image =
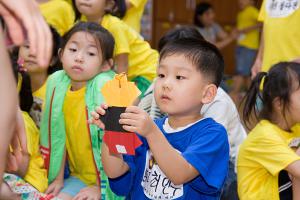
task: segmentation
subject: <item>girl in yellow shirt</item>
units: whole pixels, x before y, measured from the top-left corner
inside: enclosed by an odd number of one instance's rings
[[[75,3],[78,10],[86,19],[88,21],[99,23],[110,32],[113,36],[115,40],[115,45],[114,58],[116,70],[118,73],[123,72],[127,72],[129,80],[136,82],[139,89],[143,92],[147,89],[156,75],[156,69],[158,61],[158,52],[151,48],[149,44],[135,31],[121,20],[120,19],[109,14],[115,5],[115,0],[100,0],[90,1],[80,0],[76,0]]]
[[[61,69],[60,65],[58,61],[58,49],[61,42],[61,38],[57,31],[54,28],[50,27],[52,35],[53,41],[53,48],[51,62],[49,67],[45,68],[40,67],[37,62],[36,57],[32,55],[29,51],[30,47],[28,42],[20,46],[21,47],[17,50],[18,58],[18,63],[21,69],[27,72],[30,77],[30,81],[33,98],[33,103],[30,112],[29,112],[31,116],[39,129],[40,125],[42,111],[43,103],[45,99],[46,89],[46,82],[49,75],[58,70]]]
[[[234,83],[232,89],[231,94],[230,94],[232,98],[236,99],[237,102],[240,101],[239,97],[243,87],[249,88],[251,80],[250,78],[251,72],[251,68],[254,62],[259,44],[259,29],[261,25],[257,20],[258,16],[258,9],[254,7],[254,3],[253,0],[239,0],[240,11],[237,16],[237,27],[240,34],[237,41],[237,46],[235,52],[235,75],[233,79]]]
[[[247,138],[240,147],[237,164],[238,176],[238,191],[240,199],[255,200],[259,199],[262,200],[277,200],[282,199],[287,196],[291,199],[299,199],[300,189],[299,190],[300,176],[300,163],[299,136],[300,134],[292,131],[293,127],[300,122],[300,64],[292,62],[282,62],[273,66],[268,73],[264,72],[260,72],[253,81],[246,97],[243,114],[246,125],[249,125],[250,116],[252,120],[253,110],[260,121],[250,133]],[[262,101],[262,108],[260,112],[257,112],[257,100],[258,96]],[[263,79],[264,79],[262,94],[260,91],[260,86]],[[296,152],[291,148],[296,147]]]

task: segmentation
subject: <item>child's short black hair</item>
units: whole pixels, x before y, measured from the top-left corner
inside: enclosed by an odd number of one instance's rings
[[[197,67],[198,70],[214,84],[218,87],[219,86],[223,76],[224,66],[224,61],[222,56],[218,49],[212,44],[202,39],[188,38],[183,38],[181,39],[175,40],[166,44],[163,48],[160,53],[160,60],[171,55],[177,54],[185,56],[193,65]]]
[[[193,26],[180,26],[182,27],[175,28],[169,31],[159,40],[158,47],[158,51],[160,52],[165,45],[166,44],[170,42],[172,42],[178,39],[189,38],[200,39],[204,39],[200,32]]]
[[[93,22],[77,22],[63,37],[63,39],[61,47],[62,51],[63,51],[67,43],[72,36],[74,34],[78,32],[86,32],[91,34],[96,40],[99,44],[101,49],[103,60],[106,61],[112,58],[113,58],[114,47],[115,43],[114,39],[110,32],[97,23]]]

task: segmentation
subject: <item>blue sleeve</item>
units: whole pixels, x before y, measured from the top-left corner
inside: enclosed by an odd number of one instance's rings
[[[109,182],[111,190],[116,194],[120,196],[128,196],[131,190],[134,183],[134,179],[136,168],[133,156],[129,156],[123,155],[123,157],[124,161],[128,164],[129,168],[128,172],[119,177],[112,179],[109,178]]]
[[[185,159],[193,166],[198,170],[200,176],[195,179],[191,182],[191,186],[196,189],[207,190],[204,192],[211,192],[218,191],[221,189],[227,174],[228,169],[229,157],[229,146],[227,134],[225,128],[219,124],[215,123],[204,129],[199,129],[195,133],[189,146],[182,154]],[[203,187],[203,182],[207,184],[207,187]]]

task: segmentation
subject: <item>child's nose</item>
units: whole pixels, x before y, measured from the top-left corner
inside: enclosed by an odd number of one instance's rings
[[[162,85],[163,89],[167,90],[165,89],[171,89],[171,80],[168,78],[166,78],[163,83]]]
[[[78,52],[75,57],[75,61],[77,62],[81,62],[79,63],[83,62],[83,54],[80,52]]]

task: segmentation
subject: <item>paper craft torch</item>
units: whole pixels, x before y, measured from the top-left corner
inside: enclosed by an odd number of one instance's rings
[[[132,105],[135,99],[139,96],[140,92],[136,86],[134,82],[127,81],[127,76],[123,73],[115,76],[113,80],[108,81],[101,90],[105,100],[109,107],[106,111],[105,115],[100,117],[102,121],[105,125],[105,131],[103,139],[107,145],[111,153],[119,153],[124,154],[135,155],[135,149],[142,144],[142,143],[135,133],[125,131],[119,123],[120,114],[124,112],[127,106]]]

